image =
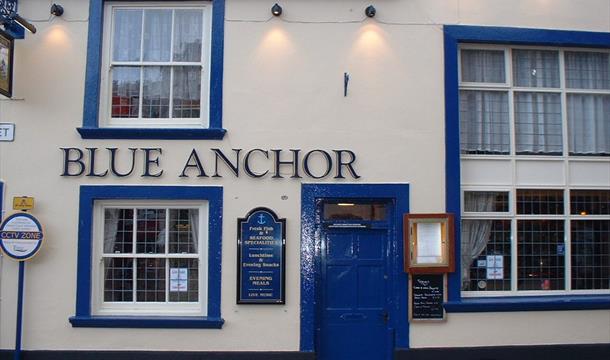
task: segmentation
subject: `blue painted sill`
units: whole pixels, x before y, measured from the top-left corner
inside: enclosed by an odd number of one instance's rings
[[[138,316],[104,317],[93,316],[89,317],[77,316],[68,318],[73,327],[87,327],[110,328],[188,328],[193,329],[198,328],[217,329],[221,329],[224,322],[223,318],[201,317],[142,317]]]
[[[184,128],[109,128],[87,127],[81,127],[76,129],[83,139],[161,139],[174,140],[199,139],[222,140],[227,130],[220,128],[194,129]]]
[[[499,312],[522,311],[542,311],[565,310],[587,310],[610,309],[610,295],[563,295],[561,296],[509,297],[473,298],[464,298],[460,301],[451,301],[444,303],[444,308],[448,313],[481,312]]]

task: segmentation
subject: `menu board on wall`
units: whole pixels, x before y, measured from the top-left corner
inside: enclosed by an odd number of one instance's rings
[[[445,299],[445,274],[412,274],[410,284],[410,306],[409,308],[411,320],[444,320],[445,311],[444,313],[443,303]]]
[[[285,219],[279,219],[272,210],[260,207],[250,211],[246,217],[238,219],[238,271],[237,304],[285,304]]]

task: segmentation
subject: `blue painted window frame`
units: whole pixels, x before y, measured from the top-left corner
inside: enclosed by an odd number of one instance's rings
[[[104,5],[107,0],[89,0],[89,22],[83,118],[83,126],[76,129],[83,139],[167,139],[171,140],[188,139],[222,139],[227,131],[222,128],[223,69],[225,0],[213,0],[212,11],[211,50],[210,58],[211,64],[209,98],[209,127],[200,129],[192,128],[108,128],[99,126],[100,87],[101,73],[104,15]]]
[[[221,328],[224,322],[221,316],[221,280],[222,208],[223,188],[211,186],[128,186],[82,185],[80,189],[79,212],[78,245],[76,307],[75,316],[68,318],[73,327],[153,328]],[[92,279],[92,258],[93,236],[92,232],[94,204],[96,200],[122,200],[120,199],[139,200],[207,200],[209,205],[208,283],[207,316],[172,317],[168,316],[92,316],[91,311]]]
[[[301,308],[300,327],[300,352],[315,352],[316,310],[316,212],[316,200],[321,199],[343,198],[360,199],[382,199],[393,200],[395,204],[394,218],[396,243],[397,247],[396,251],[397,257],[394,270],[395,280],[394,291],[391,295],[396,299],[399,310],[390,312],[390,318],[394,319],[395,339],[394,349],[409,348],[409,334],[407,306],[408,302],[408,278],[402,267],[404,254],[402,238],[403,230],[403,215],[409,212],[409,184],[302,184],[301,191],[301,293],[300,304]]]
[[[444,31],[445,114],[446,158],[446,211],[455,214],[456,223],[455,250],[456,269],[461,269],[461,258],[460,254],[461,244],[461,205],[459,115],[458,50],[459,43],[529,45],[567,47],[610,48],[610,33],[501,27],[446,25]],[[532,311],[555,310],[610,309],[610,295],[562,295],[510,297],[461,298],[461,274],[459,270],[449,275],[448,302],[444,305],[447,312]]]

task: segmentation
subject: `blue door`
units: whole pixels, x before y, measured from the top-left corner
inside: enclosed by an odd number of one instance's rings
[[[389,315],[388,292],[391,287],[391,273],[388,269],[390,250],[390,231],[386,209],[381,217],[356,215],[351,214],[347,217],[323,215],[320,227],[321,247],[320,251],[319,302],[318,360],[355,360],[359,359],[374,360],[387,360],[392,358],[392,331],[389,325]]]

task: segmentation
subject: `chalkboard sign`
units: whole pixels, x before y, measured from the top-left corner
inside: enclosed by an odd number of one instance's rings
[[[443,304],[445,297],[445,274],[412,274],[411,279],[410,312],[412,320],[444,320],[444,313]]]
[[[285,219],[279,219],[272,210],[260,207],[250,211],[245,218],[238,218],[238,271],[237,304],[285,304]]]

